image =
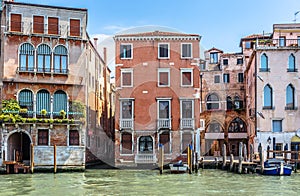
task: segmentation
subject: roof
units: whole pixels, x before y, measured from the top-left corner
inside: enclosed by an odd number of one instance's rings
[[[189,34],[173,32],[157,31],[154,31],[150,32],[145,32],[137,33],[121,34],[114,35],[117,37],[143,37],[147,36],[145,37],[158,36],[200,36],[197,34]]]
[[[83,11],[87,12],[87,9],[85,8],[78,8],[64,7],[60,6],[44,5],[40,4],[24,3],[20,2],[8,1],[3,1],[3,5],[9,4],[14,5],[20,5],[31,6],[42,7],[49,8],[64,9],[78,11]]]
[[[218,53],[223,53],[223,51],[214,47],[206,51],[209,52],[214,50],[220,52]]]

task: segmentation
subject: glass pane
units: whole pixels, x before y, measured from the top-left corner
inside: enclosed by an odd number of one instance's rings
[[[191,74],[193,73],[190,72],[182,72],[182,85],[191,85],[192,84],[191,80],[192,76]]]
[[[20,71],[26,71],[26,55],[24,55],[20,54]]]
[[[290,85],[289,85],[286,90],[286,106],[289,107],[293,107],[294,105],[294,90],[292,86]]]
[[[169,119],[169,101],[159,101],[159,118],[164,118]]]
[[[123,72],[122,75],[122,85],[125,86],[131,86],[132,85],[131,78],[131,72]]]
[[[61,56],[62,66],[62,73],[67,73],[67,57],[65,56]]]
[[[132,102],[130,101],[122,101],[122,119],[132,119]]]
[[[38,55],[38,60],[37,58],[38,63],[37,61],[38,66],[38,70],[39,72],[43,72],[44,71],[43,68],[43,59],[44,55]]]
[[[59,55],[55,55],[54,58],[54,72],[59,73],[60,71],[60,56]]]
[[[280,120],[273,120],[273,132],[282,132],[282,121]]]
[[[268,60],[266,55],[264,53],[261,57],[261,68],[267,69],[268,67],[268,61],[267,63]]]
[[[49,55],[45,56],[45,70],[46,72],[50,72],[51,70],[51,56],[47,56]]]
[[[169,73],[167,72],[159,72],[159,85],[169,85]]]
[[[289,57],[289,67],[288,67],[290,70],[294,70],[295,68],[295,59],[294,55],[291,54]]]
[[[28,55],[28,71],[33,71],[34,69],[34,56],[32,55]]]
[[[168,44],[160,44],[159,47],[159,57],[165,58],[168,57]]]
[[[193,118],[192,111],[193,107],[192,109],[192,101],[182,101],[182,118]]]
[[[272,89],[267,85],[264,89],[264,106],[269,107],[273,106],[272,105]]]

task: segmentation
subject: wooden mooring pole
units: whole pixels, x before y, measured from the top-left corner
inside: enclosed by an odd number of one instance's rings
[[[164,147],[161,143],[159,146],[159,166],[160,174],[163,174],[164,158]]]
[[[234,162],[234,158],[233,154],[230,154],[230,164],[229,171],[233,171]]]
[[[238,173],[241,174],[242,172],[242,167],[243,155],[242,157],[243,151],[243,144],[241,141],[239,144],[239,160],[238,169]]]
[[[32,175],[34,172],[34,147],[33,143],[31,143],[30,148],[31,155],[30,158],[30,171]]]
[[[224,170],[226,167],[226,144],[223,144],[223,160],[222,169]]]
[[[56,158],[56,145],[54,145],[54,173],[58,172],[57,171],[57,167]]]
[[[262,174],[264,170],[264,159],[263,161],[264,157],[262,151],[262,149],[261,142],[258,147],[260,161],[261,171],[260,170],[261,174]]]

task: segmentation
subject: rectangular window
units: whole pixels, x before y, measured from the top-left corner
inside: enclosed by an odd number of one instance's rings
[[[217,64],[218,62],[218,53],[216,52],[212,52],[214,53],[210,53],[210,63],[213,64]]]
[[[181,69],[181,86],[193,86],[193,70],[191,69]]]
[[[50,132],[46,129],[39,129],[38,132],[38,145],[48,145],[48,132]]]
[[[23,31],[22,30],[22,18],[21,14],[11,14],[10,23],[10,31],[19,32]]]
[[[169,44],[167,43],[162,43],[158,44],[158,58],[169,58]]]
[[[251,42],[250,41],[246,41],[245,43],[245,47],[246,49],[250,49],[251,47]]]
[[[132,57],[132,44],[121,44],[120,47],[120,58],[123,59],[131,59]]]
[[[298,36],[297,39],[297,44],[299,48],[300,46],[300,36]]]
[[[57,17],[48,17],[48,34],[58,35],[59,33],[59,21]]]
[[[205,63],[201,63],[200,65],[200,69],[201,71],[206,70],[206,66]]]
[[[278,151],[283,151],[283,143],[276,143],[275,145],[275,149],[273,150]],[[276,156],[283,156],[283,153],[280,153],[276,152]]]
[[[122,132],[121,135],[121,154],[132,154],[132,134],[127,132]]]
[[[170,100],[158,100],[158,105],[159,109],[158,116],[159,119],[169,119],[170,117]]]
[[[133,70],[129,69],[127,70],[121,70],[121,87],[132,87],[133,85]]]
[[[121,103],[121,119],[133,119],[133,100],[122,100]]]
[[[239,83],[243,83],[244,77],[243,73],[238,73],[238,81]]]
[[[193,100],[181,100],[181,118],[186,119],[192,119],[194,115],[193,112]]]
[[[79,131],[77,130],[70,130],[69,133],[69,145],[79,145]]]
[[[220,75],[215,75],[214,78],[214,83],[220,83]]]
[[[241,58],[237,58],[237,65],[242,65],[243,63],[243,59]]]
[[[228,65],[228,59],[223,59],[223,65]]]
[[[44,34],[44,16],[33,16],[33,33],[42,34]]]
[[[282,120],[273,120],[272,122],[272,126],[273,132],[282,132]]]
[[[225,83],[229,83],[230,81],[230,75],[228,74],[223,74],[223,82]]]
[[[193,135],[189,132],[183,132],[182,135],[182,154],[186,154],[187,152],[187,150],[188,146],[192,144],[193,138],[192,140]]]
[[[160,134],[159,135],[159,143],[163,145],[164,147],[164,153],[167,154],[171,153],[170,146],[171,145],[170,141],[171,143],[170,138],[170,133],[167,131],[164,132]]]
[[[285,36],[280,36],[279,39],[279,46],[282,47],[286,46],[286,40]]]
[[[181,45],[181,58],[192,58],[192,44],[190,43],[185,43]]]
[[[158,86],[161,87],[166,87],[170,86],[170,70],[168,69],[161,68],[163,69],[158,69]]]
[[[78,19],[70,19],[70,31],[69,35],[72,36],[79,37],[81,33],[80,26],[80,20]]]

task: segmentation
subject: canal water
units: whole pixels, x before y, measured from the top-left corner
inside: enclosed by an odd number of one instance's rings
[[[167,174],[159,175],[158,170],[88,170],[82,173],[58,173],[56,174],[46,173],[7,175],[0,175],[0,184],[1,186],[0,195],[53,195],[57,196],[82,195],[214,195],[271,195],[300,195],[300,173],[295,173],[290,176],[263,176],[256,174],[247,174],[241,175],[219,170],[210,170],[202,170],[197,174]]]

